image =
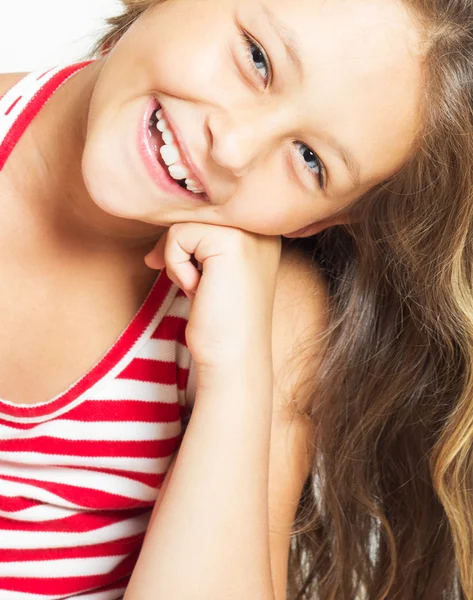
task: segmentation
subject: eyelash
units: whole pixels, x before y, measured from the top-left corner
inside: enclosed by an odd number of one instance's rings
[[[252,55],[252,47],[256,48],[260,51],[264,58],[267,66],[268,76],[264,83],[266,88],[271,84],[272,80],[272,73],[271,62],[269,58],[264,50],[260,44],[255,40],[244,30],[240,28],[240,33],[245,45],[246,52],[245,53],[250,69],[259,77],[261,77],[261,74],[255,66],[255,62]]]
[[[255,40],[244,30],[240,28],[240,33],[245,45],[246,49],[245,53],[250,69],[257,74],[257,76],[262,77],[260,71],[256,68],[255,61],[253,57],[252,48],[253,47],[259,50],[264,58],[268,74],[266,81],[264,81],[265,88],[271,85],[273,74],[271,62],[267,54],[261,45]],[[297,148],[304,147],[308,149],[314,155],[314,159],[317,164],[318,169],[318,173],[316,173],[308,167],[307,163],[299,152],[300,159],[302,159],[304,168],[308,170],[311,175],[315,175],[317,177],[320,188],[324,191],[326,183],[326,169],[315,151],[304,143],[296,141],[294,144]]]
[[[310,151],[314,156],[314,160],[318,169],[318,173],[309,168],[307,163],[302,154],[303,153],[298,152],[298,154],[303,163],[304,168],[308,170],[311,175],[316,177],[322,190],[325,190],[326,182],[326,171],[324,166],[320,159],[314,150],[303,142],[296,141],[294,144],[300,151],[300,147],[304,147]]]

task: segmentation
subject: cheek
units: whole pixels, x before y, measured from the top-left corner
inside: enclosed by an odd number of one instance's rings
[[[264,186],[255,184],[246,186],[220,207],[219,211],[227,225],[237,227],[245,230],[268,235],[279,235],[293,231],[314,222],[314,208],[308,205],[307,199],[301,199],[293,190],[286,188],[281,181],[279,186],[276,181],[271,185]]]
[[[136,22],[119,43],[124,45],[121,55],[126,59],[133,56],[135,63],[143,65],[149,79],[149,86],[163,93],[191,100],[213,95],[227,85],[230,57],[228,48],[231,38],[229,20],[214,14],[203,4],[196,2],[178,2],[174,0],[144,14],[141,20]]]

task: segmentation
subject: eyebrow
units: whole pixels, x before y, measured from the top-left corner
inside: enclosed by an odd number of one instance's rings
[[[286,25],[282,23],[276,15],[265,3],[261,3],[262,9],[270,24],[282,42],[290,59],[297,71],[300,79],[303,80],[304,71],[301,56],[300,48],[296,40],[296,36],[293,30],[289,29]],[[341,145],[339,141],[334,138],[330,137],[328,142],[343,161],[348,171],[352,183],[355,188],[360,187],[360,166],[351,153]]]
[[[291,61],[298,72],[299,79],[303,79],[303,65],[300,56],[301,55],[298,43],[297,44],[295,33],[284,24],[283,24],[272,10],[266,4],[262,3],[261,5],[264,13],[273,29],[281,40]]]

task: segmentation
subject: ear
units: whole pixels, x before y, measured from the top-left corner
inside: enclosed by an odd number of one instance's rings
[[[339,215],[323,220],[319,221],[295,231],[283,235],[283,237],[289,238],[308,237],[319,233],[324,230],[337,225],[341,225],[350,223],[350,218],[346,215]]]

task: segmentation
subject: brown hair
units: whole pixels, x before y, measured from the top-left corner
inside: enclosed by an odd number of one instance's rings
[[[322,600],[450,600],[473,597],[473,329],[473,55],[473,4],[471,0],[404,0],[418,18],[426,34],[424,124],[416,152],[399,174],[367,193],[354,207],[357,225],[333,228],[299,243],[311,253],[327,276],[331,301],[331,321],[322,368],[313,374],[307,399],[307,412],[317,429],[314,464],[300,500],[291,547],[289,566],[289,598],[298,600],[318,597]],[[109,49],[153,0],[127,1],[124,15],[110,20],[110,28],[94,50]]]

